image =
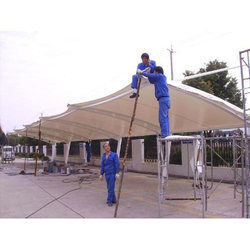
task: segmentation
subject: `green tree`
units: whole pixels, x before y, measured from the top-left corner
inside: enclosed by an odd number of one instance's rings
[[[9,143],[10,146],[16,146],[17,144],[30,146],[34,146],[38,145],[38,140],[36,139],[24,136],[10,135],[7,134],[7,136]],[[43,141],[40,141],[40,145],[48,145],[50,144]]]
[[[7,134],[8,141],[10,146],[17,146],[15,145],[19,144],[19,137],[16,135],[9,135]]]
[[[192,87],[197,88],[206,92],[211,93],[209,94],[214,94],[212,87],[210,82],[205,82],[204,79],[200,78],[194,78],[196,79],[188,80],[184,81],[183,83]],[[186,70],[184,74],[186,76],[190,76],[195,75],[195,73],[190,71]]]
[[[240,91],[237,87],[237,79],[233,77],[229,76],[227,71],[226,71],[194,79],[187,80],[182,83],[196,88],[197,88],[214,95],[223,99],[241,108],[243,105]],[[220,69],[227,67],[227,64],[224,62],[219,62],[217,59],[208,63],[205,68],[201,68],[197,73],[202,73]],[[194,73],[190,71],[186,70],[184,76],[194,75]]]
[[[6,145],[7,143],[7,139],[5,134],[2,130],[1,126],[0,125],[0,145]]]

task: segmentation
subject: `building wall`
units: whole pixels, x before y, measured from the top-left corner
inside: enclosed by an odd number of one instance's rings
[[[125,170],[142,173],[149,173],[156,174],[158,173],[158,169],[157,162],[152,161],[141,163],[133,164],[132,160],[130,158],[126,163],[126,168]],[[186,164],[182,165],[178,165],[170,164],[169,169],[169,174],[173,176],[183,177],[187,178],[188,176],[191,178],[193,177],[193,173],[191,169],[191,167],[188,171],[188,166]],[[225,181],[233,182],[233,172],[231,168],[225,167],[214,167],[213,170],[213,176],[214,180],[221,180],[222,177]],[[69,156],[69,158],[68,163],[81,164],[81,160],[80,156]],[[90,164],[96,166],[96,167],[100,167],[101,159],[99,158],[92,157]],[[62,156],[56,156],[56,161],[64,162],[64,157]],[[211,177],[211,169],[209,166],[207,169],[207,176],[209,180]],[[122,158],[120,161],[121,165],[122,163]]]

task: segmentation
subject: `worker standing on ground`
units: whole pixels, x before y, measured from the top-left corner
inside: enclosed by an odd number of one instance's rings
[[[119,176],[120,166],[118,155],[110,150],[110,146],[108,142],[105,142],[103,146],[105,152],[102,156],[100,178],[102,181],[104,172],[107,184],[108,193],[107,202],[108,206],[112,206],[116,202],[115,189],[115,184],[116,178],[120,177]]]
[[[89,140],[90,141],[86,142],[85,146],[87,154],[87,163],[89,163],[91,158],[91,141]]]
[[[146,70],[151,73],[153,73],[156,66],[156,62],[152,60],[149,59],[149,55],[146,53],[144,53],[141,55],[142,63],[139,63],[137,67],[137,71],[140,71],[135,75],[133,75],[132,78],[131,88],[133,88],[133,94],[129,97],[131,98],[135,98],[137,93],[137,91],[138,85],[137,87],[138,79],[138,75],[136,75],[141,71]]]
[[[147,77],[148,77],[149,83],[154,84],[155,90],[155,96],[157,100],[159,103],[159,121],[161,129],[161,137],[165,137],[170,135],[169,116],[170,102],[170,98],[168,89],[167,84],[167,79],[165,75],[164,74],[163,68],[159,66],[158,66],[154,68],[154,73],[149,73],[145,72],[139,73],[141,74]]]

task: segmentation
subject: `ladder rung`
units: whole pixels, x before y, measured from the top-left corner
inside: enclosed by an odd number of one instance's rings
[[[246,78],[243,78],[243,80],[249,80],[250,78],[250,77]]]

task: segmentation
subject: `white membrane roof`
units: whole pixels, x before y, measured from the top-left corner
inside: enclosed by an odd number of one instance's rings
[[[63,142],[114,138],[127,137],[135,99],[130,99],[131,89],[129,84],[127,87],[113,94],[97,100],[69,105],[67,110],[63,113],[53,116],[41,118],[41,139],[48,142]],[[243,127],[243,110],[215,96],[189,86],[176,82],[169,82],[168,86],[170,94],[171,104],[171,108],[169,113],[171,133],[177,133],[219,129],[239,128]],[[132,130],[132,136],[142,136],[156,134],[160,134],[160,129],[158,119],[158,103],[154,95],[154,85],[149,83],[148,78],[142,78],[142,84],[135,118]],[[16,130],[15,133],[34,138],[38,138],[39,124],[39,120],[20,130]]]

